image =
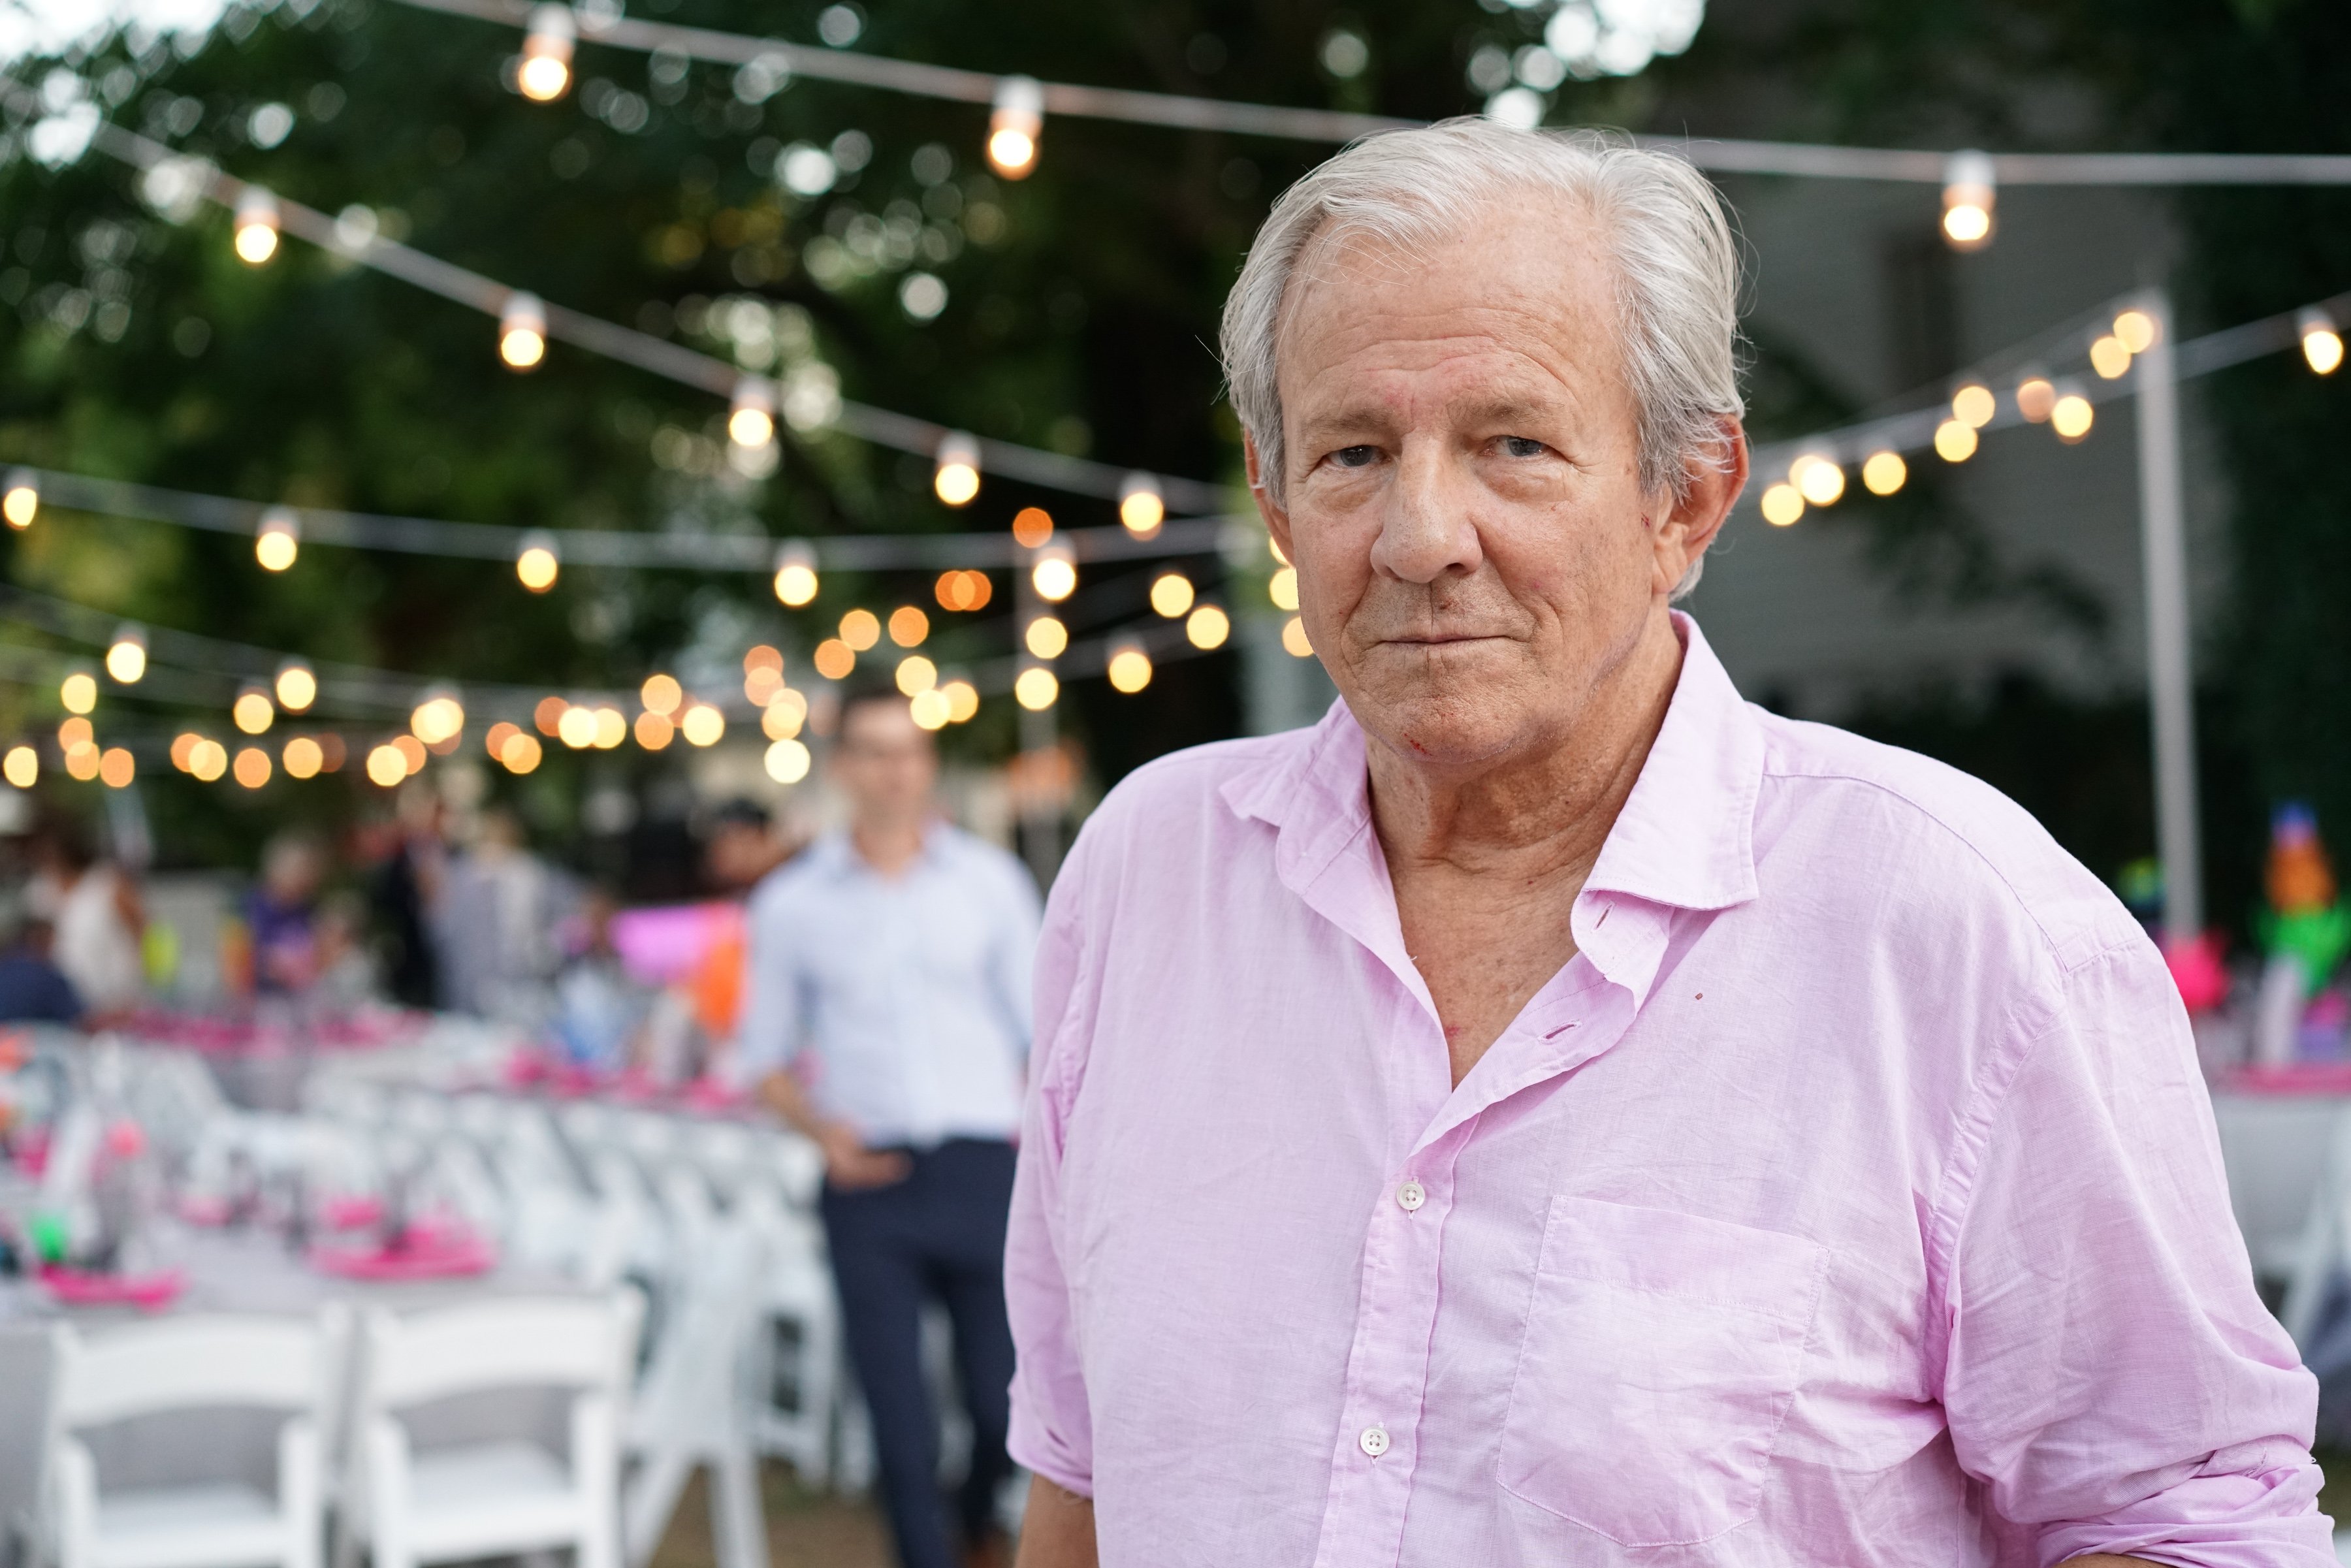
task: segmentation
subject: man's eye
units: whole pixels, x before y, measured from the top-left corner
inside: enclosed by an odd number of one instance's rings
[[[1547,450],[1545,444],[1536,439],[1514,436],[1507,436],[1502,439],[1502,446],[1507,455],[1515,457],[1533,457],[1541,455]]]
[[[1358,468],[1369,465],[1377,458],[1377,447],[1366,444],[1340,449],[1332,454],[1330,459],[1335,465],[1344,468]]]

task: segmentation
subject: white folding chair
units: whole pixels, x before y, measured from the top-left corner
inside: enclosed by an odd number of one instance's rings
[[[838,1301],[825,1255],[820,1229],[812,1217],[789,1207],[771,1182],[747,1184],[737,1199],[736,1215],[768,1239],[760,1295],[761,1319],[747,1373],[752,1386],[753,1437],[762,1453],[787,1459],[805,1484],[824,1485],[833,1475],[833,1429],[841,1401],[842,1345]]]
[[[341,1309],[330,1307],[313,1319],[192,1316],[120,1327],[89,1337],[68,1331],[60,1335],[57,1440],[51,1471],[58,1568],[319,1568],[322,1541],[322,1436],[329,1426],[348,1324]],[[100,1491],[93,1454],[75,1433],[118,1421],[173,1411],[238,1408],[287,1412],[278,1435],[276,1497],[248,1484],[218,1481]]]
[[[619,1568],[618,1501],[619,1429],[640,1310],[632,1293],[618,1292],[595,1298],[496,1300],[399,1316],[377,1308],[365,1314],[348,1513],[351,1542],[369,1545],[374,1568],[395,1568],[571,1547],[579,1568]],[[402,1413],[461,1393],[549,1387],[571,1391],[568,1455],[520,1439],[414,1450]]]

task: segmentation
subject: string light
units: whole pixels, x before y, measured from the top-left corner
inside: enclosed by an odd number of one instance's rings
[[[1148,538],[1158,531],[1165,517],[1165,504],[1158,483],[1151,475],[1139,471],[1129,473],[1122,482],[1119,499],[1120,523],[1137,538]]]
[[[2345,355],[2344,342],[2335,322],[2324,311],[2314,308],[2302,311],[2298,323],[2298,330],[2303,354],[2310,369],[2321,376],[2330,375],[2342,364]]]
[[[910,714],[917,727],[927,731],[935,731],[942,728],[950,721],[952,709],[950,699],[942,690],[933,686],[910,695]]]
[[[1054,659],[1065,651],[1070,640],[1066,625],[1055,616],[1042,615],[1029,622],[1024,632],[1024,643],[1029,653],[1039,659]]]
[[[1844,494],[1846,481],[1842,466],[1833,459],[1816,453],[1799,455],[1792,464],[1789,477],[1806,503],[1815,507],[1824,507],[1834,504]]]
[[[69,750],[78,746],[91,744],[94,740],[94,727],[89,718],[78,715],[68,718],[59,725],[57,731],[57,741],[61,750]]]
[[[1311,657],[1313,650],[1301,616],[1291,616],[1285,623],[1282,632],[1282,643],[1286,652],[1297,658]]]
[[[287,776],[300,781],[316,777],[326,762],[324,750],[317,740],[308,736],[296,736],[287,741],[281,752],[281,764]]]
[[[1125,644],[1113,651],[1107,661],[1106,673],[1111,685],[1119,692],[1128,695],[1138,693],[1149,685],[1153,674],[1153,665],[1148,654],[1138,645]]]
[[[648,710],[639,714],[632,726],[632,735],[641,747],[649,751],[663,751],[673,742],[676,727],[664,714]]]
[[[319,687],[315,674],[308,665],[301,661],[289,659],[281,664],[274,682],[277,706],[287,711],[298,713],[307,711],[317,698]]]
[[[247,685],[240,693],[232,705],[231,718],[236,727],[245,734],[257,736],[266,732],[274,723],[275,712],[268,694],[260,685]]]
[[[2021,382],[2015,393],[2019,413],[2030,423],[2046,423],[2056,399],[2054,385],[2044,376],[2032,375]]]
[[[120,685],[136,685],[144,675],[148,661],[147,641],[144,632],[137,626],[126,624],[116,632],[105,656],[105,666],[110,676]]]
[[[287,507],[271,507],[265,513],[256,529],[255,550],[256,561],[264,570],[273,572],[284,572],[294,565],[298,556],[300,531],[299,517]]]
[[[1191,608],[1195,599],[1195,591],[1190,580],[1180,572],[1167,570],[1155,579],[1150,591],[1150,602],[1155,612],[1165,619],[1175,619],[1182,616]]]
[[[394,737],[387,743],[401,759],[406,774],[413,776],[422,772],[426,763],[426,748],[414,736],[402,733]]]
[[[839,639],[852,653],[862,653],[875,647],[881,637],[881,622],[872,612],[861,607],[851,610],[842,616],[839,624]]]
[[[527,775],[539,765],[543,756],[543,748],[538,737],[529,734],[517,731],[502,744],[497,754],[497,760],[516,775]]]
[[[1030,711],[1042,711],[1052,706],[1059,695],[1059,682],[1053,672],[1041,666],[1031,666],[1020,672],[1015,682],[1014,695],[1020,706]]]
[[[65,768],[69,777],[79,782],[89,782],[98,776],[100,763],[100,749],[92,742],[85,741],[76,746],[67,748],[64,754]]]
[[[976,612],[985,607],[992,598],[992,581],[986,572],[975,570],[952,570],[939,575],[935,587],[935,599],[943,610],[965,612]]]
[[[616,708],[607,706],[600,706],[593,710],[595,729],[591,744],[595,749],[610,750],[617,748],[630,737],[631,727],[627,718]]]
[[[1970,382],[1955,389],[1950,404],[1952,416],[1973,430],[1980,430],[1991,423],[1997,411],[1997,401],[1990,388],[1980,382]]]
[[[664,673],[657,673],[646,678],[641,688],[640,696],[645,709],[664,717],[675,712],[684,699],[683,685],[673,676]]]
[[[811,664],[820,676],[828,680],[836,681],[845,679],[855,668],[856,653],[838,637],[822,639],[811,654]]]
[[[1049,602],[1060,602],[1069,598],[1077,587],[1078,578],[1072,553],[1066,545],[1049,545],[1039,549],[1031,571],[1032,587],[1040,598]]]
[[[930,630],[928,618],[920,608],[904,604],[893,612],[887,623],[890,638],[897,646],[909,648],[920,645],[926,638]]]
[[[807,700],[801,694],[787,689],[763,708],[761,716],[761,730],[770,740],[796,737],[805,724],[808,711]]]
[[[562,698],[551,695],[542,699],[533,707],[533,725],[542,735],[551,737],[559,737],[560,722],[569,706]]]
[[[184,731],[175,736],[170,747],[168,755],[174,769],[184,772],[189,771],[193,750],[204,738],[199,733]]]
[[[925,655],[910,654],[900,661],[895,672],[895,685],[902,693],[911,697],[932,691],[937,685],[938,673],[935,663]]]
[[[730,408],[727,427],[730,441],[738,448],[755,450],[766,447],[775,436],[776,391],[773,382],[760,377],[746,377],[737,382]]]
[[[687,707],[678,727],[688,743],[697,747],[706,747],[716,744],[723,737],[725,730],[725,716],[716,707],[705,704],[696,704]]]
[[[237,256],[248,265],[257,267],[268,262],[278,249],[280,223],[278,205],[272,193],[261,188],[248,185],[238,195],[234,207],[233,243]]]
[[[976,438],[963,432],[949,432],[940,442],[936,454],[933,488],[940,500],[950,507],[962,507],[976,497],[980,487],[979,452]]]
[[[986,152],[989,164],[999,176],[1010,180],[1025,179],[1036,167],[1043,120],[1044,99],[1041,84],[1029,77],[1014,75],[1001,78],[994,98]]]
[[[226,773],[229,764],[229,757],[225,747],[219,740],[201,737],[190,749],[188,769],[190,774],[203,782],[215,782]]]
[[[1296,612],[1300,607],[1298,575],[1295,567],[1284,565],[1272,573],[1269,580],[1268,590],[1270,600],[1277,608],[1288,612]]]
[[[516,559],[516,570],[518,581],[533,594],[545,593],[554,586],[559,574],[559,559],[557,542],[552,535],[543,530],[536,530],[525,535]]]
[[[784,687],[783,659],[780,651],[769,645],[760,643],[747,651],[743,662],[744,674],[743,689],[747,700],[757,706],[764,706]],[[673,703],[662,712],[674,712],[677,705]]]
[[[1907,478],[1907,465],[1899,454],[1890,450],[1879,450],[1865,459],[1862,470],[1863,485],[1874,495],[1881,497],[1891,496],[1901,489]]]
[[[576,24],[570,8],[562,5],[544,4],[532,7],[515,81],[522,95],[537,102],[550,102],[561,97],[568,90],[572,74],[570,67],[576,36]]]
[[[799,740],[788,737],[775,740],[767,748],[764,764],[768,776],[778,783],[788,785],[796,783],[807,777],[811,766],[811,756],[807,746]]]
[[[792,541],[783,546],[778,553],[773,584],[776,598],[789,608],[805,607],[818,596],[820,581],[812,549],[803,541]]]
[[[980,698],[977,687],[968,680],[956,679],[945,683],[939,689],[947,701],[949,723],[965,724],[977,715],[980,706]]]
[[[394,745],[385,744],[371,748],[366,758],[365,769],[369,779],[380,787],[389,789],[399,785],[408,775],[407,762],[402,753]]]
[[[1980,443],[1976,429],[1959,419],[1943,420],[1935,430],[1933,441],[1935,452],[1946,461],[1954,464],[1964,462],[1975,453]]]
[[[2052,428],[2063,442],[2070,445],[2085,439],[2091,430],[2095,416],[2093,405],[2087,398],[2077,392],[2062,392],[2053,406],[2050,422]]]
[[[10,747],[0,758],[0,776],[9,784],[20,789],[30,789],[37,783],[39,772],[38,755],[31,746],[19,745]]]
[[[1223,646],[1230,634],[1230,619],[1222,609],[1213,604],[1202,604],[1193,610],[1186,622],[1186,635],[1192,645],[1206,652]]]
[[[108,747],[100,754],[98,771],[100,779],[108,788],[120,789],[130,787],[135,777],[135,759],[132,753],[123,747]]]
[[[1762,515],[1768,522],[1776,527],[1790,527],[1801,518],[1805,504],[1802,494],[1792,483],[1780,482],[1768,486],[1763,493],[1760,504]]]
[[[494,759],[497,758],[506,741],[519,734],[523,733],[519,727],[509,721],[500,720],[490,727],[484,737],[485,751]]]
[[[70,714],[86,716],[93,711],[98,702],[99,689],[95,677],[87,671],[76,670],[67,674],[59,685],[59,704]]]
[[[1050,515],[1042,508],[1032,506],[1021,508],[1013,518],[1012,531],[1016,543],[1031,549],[1040,549],[1050,541],[1054,532],[1054,525]]]
[[[544,305],[535,294],[515,290],[508,295],[500,315],[498,350],[501,360],[516,371],[529,371],[544,361],[547,344],[547,329]]]
[[[2114,334],[2133,355],[2143,353],[2158,340],[2158,328],[2154,316],[2137,308],[2127,308],[2117,314],[2113,324]]]
[[[2093,341],[2088,351],[2093,369],[2100,378],[2110,381],[2117,379],[2128,371],[2133,354],[2120,338],[2113,335],[2103,335]]]
[[[559,716],[557,728],[557,737],[567,747],[576,750],[588,748],[594,744],[598,728],[596,715],[592,708],[585,706],[567,706]]]
[[[1946,160],[1941,226],[1948,243],[1956,250],[1967,252],[1981,249],[1992,238],[1996,204],[1996,179],[1992,159],[1980,151],[1955,152]]]
[[[239,749],[235,755],[233,772],[235,782],[248,790],[257,790],[266,784],[274,769],[267,752],[259,747],[246,747]]]
[[[436,747],[455,738],[462,732],[465,722],[465,708],[454,693],[440,691],[430,694],[411,713],[410,728],[415,737],[428,747]]]
[[[0,494],[0,516],[10,528],[20,531],[29,528],[36,518],[39,508],[40,496],[37,480],[29,471],[19,468],[11,471]]]

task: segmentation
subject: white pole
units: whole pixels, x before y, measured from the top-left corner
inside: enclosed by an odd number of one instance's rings
[[[2155,290],[2138,303],[2156,323],[2155,341],[2137,359],[2138,447],[2148,671],[2159,853],[2166,887],[2165,930],[2172,941],[2186,941],[2200,934],[2203,924],[2191,666],[2192,625],[2189,601],[2173,328],[2168,295]]]

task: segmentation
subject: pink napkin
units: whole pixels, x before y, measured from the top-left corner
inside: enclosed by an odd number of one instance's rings
[[[42,1267],[39,1277],[46,1289],[62,1304],[71,1306],[131,1305],[146,1311],[159,1311],[178,1297],[186,1283],[182,1270],[167,1270],[143,1275],[121,1275],[92,1272],[52,1264]]]
[[[460,1228],[421,1225],[412,1228],[404,1246],[391,1250],[377,1243],[357,1246],[321,1245],[311,1249],[311,1261],[320,1271],[348,1279],[373,1281],[392,1281],[468,1276],[486,1272],[496,1264],[496,1252],[487,1240]]]

